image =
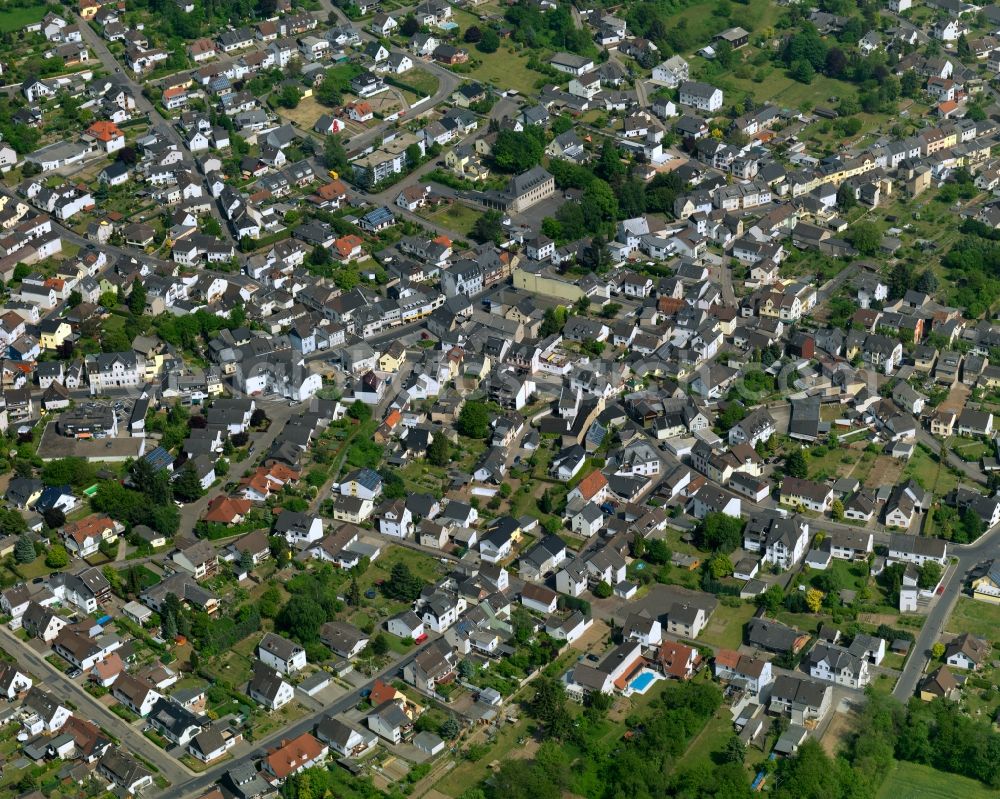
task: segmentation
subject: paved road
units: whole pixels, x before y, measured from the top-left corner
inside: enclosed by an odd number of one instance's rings
[[[858,264],[851,264],[842,270],[836,275],[824,284],[817,292],[817,303],[820,304],[824,302],[838,290],[841,285],[860,271]]]
[[[265,454],[283,430],[287,421],[294,415],[300,413],[304,407],[300,402],[291,407],[286,400],[255,398],[257,405],[265,410],[270,420],[270,425],[266,431],[251,439],[253,444],[253,452],[241,461],[230,465],[229,479],[239,479],[247,469],[252,468],[260,457]],[[181,510],[180,530],[185,531],[193,530],[194,526],[204,513],[211,499],[216,496],[218,492],[211,491],[194,502],[184,505]]]
[[[163,120],[158,111],[143,94],[141,85],[135,81],[130,69],[120,65],[108,48],[103,38],[96,34],[87,21],[80,17],[78,26],[86,43],[93,51],[101,63],[111,74],[113,80],[130,89],[134,97],[138,111],[146,115],[153,130],[162,132],[178,147],[192,167],[191,171],[201,187],[204,197],[212,198],[203,176],[194,166],[195,159],[177,130],[169,121]],[[233,242],[226,220],[221,217],[214,201],[211,206],[212,215],[220,222],[223,232],[223,237],[231,243]]]
[[[978,463],[973,463],[965,461],[948,448],[946,455],[947,463],[961,471],[968,480],[981,484],[986,484],[986,479]],[[929,431],[922,427],[917,428],[917,441],[926,446],[934,453],[939,453],[941,448],[941,440],[933,436]]]
[[[432,634],[428,641],[401,660],[388,666],[379,672],[366,684],[341,697],[321,710],[304,718],[295,724],[278,730],[261,740],[254,742],[255,753],[242,758],[243,761],[254,761],[275,742],[281,739],[292,739],[306,732],[311,732],[325,715],[343,713],[356,706],[363,692],[371,688],[375,680],[388,676],[392,677],[402,673],[404,667],[439,636]],[[211,768],[199,775],[180,781],[165,791],[160,792],[160,796],[169,796],[173,799],[192,799],[200,796],[240,761],[227,761]]]
[[[126,722],[89,694],[79,685],[57,669],[28,644],[22,641],[8,629],[7,625],[0,625],[0,638],[5,639],[11,645],[5,648],[15,656],[20,664],[24,665],[38,677],[44,688],[63,700],[74,704],[79,715],[105,728],[122,742],[125,749],[135,752],[156,765],[167,779],[174,784],[190,779],[193,772],[142,735],[139,730]]]
[[[929,660],[931,648],[940,638],[947,620],[961,593],[971,569],[981,562],[1000,557],[1000,524],[988,531],[974,543],[970,545],[950,547],[951,554],[957,558],[957,563],[950,567],[942,593],[935,600],[920,632],[916,638],[909,657],[893,692],[896,698],[906,702],[913,694]]]

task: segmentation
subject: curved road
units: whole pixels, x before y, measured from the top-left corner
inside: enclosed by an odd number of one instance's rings
[[[1000,557],[1000,524],[985,533],[974,544],[950,547],[951,553],[958,561],[951,565],[941,595],[936,598],[914,643],[912,650],[893,691],[895,697],[905,702],[913,695],[929,660],[931,647],[939,640],[949,617],[962,591],[971,569],[983,561]]]

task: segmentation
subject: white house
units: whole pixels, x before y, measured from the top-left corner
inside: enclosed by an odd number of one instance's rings
[[[305,649],[298,644],[274,633],[269,632],[264,635],[257,647],[257,655],[259,660],[282,674],[293,674],[305,668],[307,661]]]

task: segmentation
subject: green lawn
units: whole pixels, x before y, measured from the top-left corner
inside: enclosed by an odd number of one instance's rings
[[[984,455],[992,454],[992,448],[978,440],[965,440],[957,439],[951,444],[952,448],[959,457],[966,461],[973,462],[978,462]]]
[[[454,202],[435,209],[421,211],[419,215],[428,220],[457,234],[462,238],[468,238],[476,222],[482,214],[478,211],[458,202]]]
[[[517,724],[506,724],[492,741],[485,756],[475,761],[459,760],[455,767],[450,771],[434,786],[436,790],[448,796],[455,797],[461,796],[466,790],[477,785],[490,774],[489,763],[496,761],[502,762],[515,747],[521,747],[529,734],[528,719],[522,715]]]
[[[47,10],[45,4],[39,4],[34,6],[24,7],[7,7],[0,11],[0,33],[19,31],[27,25],[42,20]]]
[[[470,79],[492,84],[500,90],[515,89],[523,94],[534,94],[536,82],[544,77],[540,73],[528,68],[526,55],[516,53],[512,46],[502,46],[493,54],[484,54],[470,46],[470,68],[457,73]]]
[[[861,453],[857,450],[835,447],[831,447],[818,456],[811,451],[808,458],[809,474],[810,479],[819,480],[844,476],[850,474],[861,457]]]
[[[753,603],[744,603],[738,607],[732,608],[720,603],[708,624],[699,636],[699,641],[714,646],[737,650],[742,643],[743,627],[756,611]]]
[[[414,68],[399,77],[399,81],[428,96],[432,95],[439,89],[439,79],[434,75],[425,70],[418,68]]]
[[[975,635],[984,637],[991,642],[1000,641],[1000,606],[978,601],[968,597],[960,597],[945,627],[946,631],[958,634],[969,632]]]
[[[728,706],[722,706],[706,724],[700,733],[693,738],[686,751],[677,761],[676,767],[684,771],[693,770],[701,767],[712,768],[715,764],[712,754],[723,751],[728,740],[733,734],[733,726]]]
[[[924,488],[937,496],[944,496],[957,486],[959,481],[952,471],[945,464],[940,464],[921,446],[914,448],[914,452],[903,473],[904,478],[912,477]]]
[[[896,799],[901,796],[910,799],[952,799],[957,796],[966,799],[985,799],[997,795],[977,781],[962,776],[938,771],[927,766],[908,762],[896,762],[890,771],[879,792],[876,799]]]

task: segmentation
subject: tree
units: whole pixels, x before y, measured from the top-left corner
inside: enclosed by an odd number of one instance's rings
[[[814,613],[818,613],[822,609],[823,596],[823,592],[815,588],[810,588],[805,593],[805,601],[810,610]]]
[[[836,520],[840,520],[844,518],[844,507],[843,503],[839,498],[833,501],[831,508],[831,517]]]
[[[336,170],[340,173],[346,173],[350,168],[350,161],[346,151],[339,137],[335,135],[328,135],[324,142],[323,160],[328,169]]]
[[[940,564],[934,561],[927,561],[918,568],[918,586],[922,589],[932,589],[936,587],[940,580],[942,575],[942,568]]]
[[[128,307],[131,314],[136,317],[140,316],[145,312],[147,296],[146,288],[142,281],[136,279],[132,284],[128,299]]]
[[[718,580],[733,573],[733,565],[729,556],[719,553],[710,558],[707,564],[708,571],[714,579]]]
[[[723,513],[712,512],[707,514],[701,522],[697,531],[699,544],[702,548],[727,554],[731,553],[742,544],[743,520],[737,517],[733,517]]]
[[[419,145],[415,143],[408,146],[405,151],[406,161],[408,165],[413,166],[419,164],[423,156]]]
[[[598,585],[594,587],[593,592],[595,597],[603,599],[609,598],[613,594],[613,589],[611,585],[605,581],[602,580]]]
[[[61,544],[51,544],[46,554],[45,561],[46,566],[52,569],[61,569],[66,567],[69,563],[69,556],[65,547]]]
[[[54,530],[63,527],[66,522],[65,513],[59,508],[54,507],[46,509],[43,513],[43,519],[45,524],[49,529]]]
[[[407,37],[411,37],[420,31],[420,25],[413,13],[408,13],[401,24],[400,30],[403,35]]]
[[[879,252],[882,236],[878,228],[873,222],[858,222],[848,230],[848,240],[862,255],[873,255]]]
[[[322,606],[310,596],[303,594],[294,594],[279,613],[275,621],[276,627],[303,643],[311,643],[318,639],[320,627],[327,621],[327,616]]]
[[[378,632],[371,640],[370,645],[374,654],[378,657],[382,657],[388,653],[389,649],[389,643],[385,636],[382,632]]]
[[[340,105],[342,101],[341,83],[334,75],[327,74],[317,86],[314,90],[314,95],[319,103],[329,107]]]
[[[432,441],[427,450],[427,459],[430,464],[440,467],[445,467],[451,462],[451,447],[450,443],[443,433],[440,433],[434,436]]]
[[[801,448],[791,451],[786,457],[784,464],[784,471],[787,476],[804,479],[808,476],[808,465],[803,450]]]
[[[33,543],[27,536],[22,534],[18,539],[14,549],[14,557],[17,563],[22,564],[29,563],[35,560],[36,554]]]
[[[452,715],[442,723],[438,730],[439,736],[446,740],[450,740],[456,738],[460,732],[460,727],[456,719]]]
[[[828,76],[839,80],[845,73],[849,64],[848,60],[843,50],[838,47],[831,47],[827,54],[825,64],[825,71]]]
[[[253,561],[253,557],[248,548],[241,551],[240,562],[240,567],[243,572],[249,573],[253,568],[254,563]]]
[[[411,603],[419,597],[423,586],[423,581],[417,576],[413,574],[405,562],[400,561],[393,565],[389,579],[384,582],[381,587],[382,593],[389,598]]]
[[[815,70],[811,63],[805,59],[800,59],[792,63],[790,70],[790,74],[793,79],[799,82],[807,85],[811,83],[815,76]]]
[[[490,427],[490,416],[485,404],[477,401],[467,401],[460,412],[456,426],[459,433],[470,438],[484,439],[489,435]]]
[[[501,240],[503,235],[502,216],[497,210],[488,210],[481,215],[475,222],[470,232],[470,237],[475,241],[479,243],[485,243],[492,242],[498,244]]]
[[[903,261],[899,261],[894,266],[889,278],[889,300],[901,299],[905,294],[913,285],[913,271],[912,266]]]
[[[482,37],[482,30],[477,26],[473,25],[466,29],[463,38],[466,43],[471,43],[473,44],[481,41]]]
[[[496,52],[500,44],[499,34],[491,28],[486,28],[482,33],[481,38],[477,44],[477,49],[484,54],[490,54]]]
[[[622,179],[625,174],[625,168],[616,144],[610,139],[605,139],[602,146],[598,162],[595,166],[594,173],[606,182],[613,184]]]
[[[662,539],[648,539],[645,543],[645,553],[643,557],[647,562],[656,565],[669,565],[672,559],[672,553],[666,541]]]
[[[845,181],[838,189],[836,197],[837,203],[841,210],[847,211],[853,208],[857,205],[857,201],[854,189],[852,185]]]
[[[162,618],[161,629],[161,634],[164,639],[168,641],[173,641],[177,636],[178,632],[176,619],[173,613],[165,613]]]
[[[746,747],[735,732],[729,738],[722,753],[722,758],[725,763],[737,763],[742,765],[744,763],[746,754]]]
[[[354,419],[362,423],[370,420],[372,413],[370,406],[360,400],[355,400],[348,409],[347,414],[350,418]]]
[[[282,87],[277,96],[277,103],[284,108],[291,109],[296,108],[302,99],[302,92],[300,88],[293,83],[285,83]]]
[[[542,131],[532,127],[525,131],[519,132],[507,129],[501,130],[498,134],[492,150],[492,155],[495,165],[503,171],[511,173],[521,173],[539,164],[544,154],[545,145]]]
[[[198,474],[197,470],[193,462],[189,461],[185,463],[173,485],[173,493],[181,502],[193,502],[201,497],[204,493]]]
[[[544,674],[534,681],[534,693],[528,705],[529,713],[537,720],[549,728],[549,732],[552,737],[560,737],[556,731],[568,723],[568,712],[566,706],[566,698],[564,686],[561,682]]]
[[[357,608],[361,606],[361,589],[355,576],[351,581],[346,598],[347,604],[353,608]]]
[[[560,332],[565,324],[568,315],[565,307],[561,306],[547,308],[543,316],[543,321],[540,330],[540,336],[543,338]]]
[[[920,275],[917,280],[915,287],[917,291],[928,294],[932,294],[938,289],[938,280],[932,269],[925,269]]]
[[[933,644],[931,650],[931,654],[933,659],[938,660],[942,659],[945,653],[946,649],[945,645],[941,642],[937,642]]]
[[[784,599],[784,592],[781,586],[777,584],[773,584],[766,590],[757,596],[756,601],[757,606],[772,614],[780,610]]]

